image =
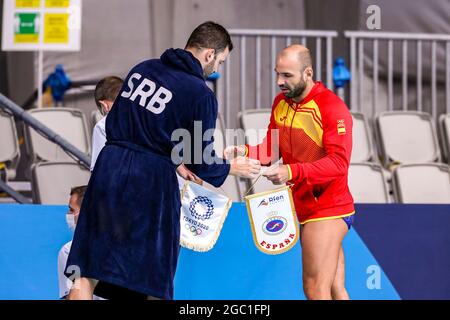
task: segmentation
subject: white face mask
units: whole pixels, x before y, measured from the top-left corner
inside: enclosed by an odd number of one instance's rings
[[[74,231],[76,226],[75,221],[75,215],[73,214],[66,214],[66,221],[68,226],[71,231]]]

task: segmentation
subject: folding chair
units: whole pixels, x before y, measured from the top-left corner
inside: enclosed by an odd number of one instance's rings
[[[5,170],[6,174],[6,179],[4,180],[14,179],[16,175],[16,169],[19,162],[20,154],[20,150],[18,141],[16,125],[15,124],[14,117],[8,113],[0,110],[0,170]]]
[[[353,144],[351,162],[353,163],[370,162],[374,162],[375,158],[370,127],[365,117],[362,113],[352,113],[353,121]]]
[[[32,173],[31,177],[33,201],[37,204],[59,205],[68,203],[69,196],[71,187],[87,185],[90,177],[90,170],[73,162],[42,162],[35,164],[32,168]]]
[[[416,164],[400,165],[394,170],[393,175],[394,194],[396,199],[399,203],[420,203],[443,204],[450,204],[450,166],[443,164],[437,164],[430,163],[426,164]]]
[[[380,148],[384,166],[388,168],[393,165],[415,163],[426,163],[439,162],[441,158],[438,141],[432,118],[429,114],[420,112],[408,111],[402,111],[398,112],[384,112],[377,116],[376,121],[376,126],[377,134],[379,138]]]
[[[85,117],[81,111],[76,109],[62,108],[48,108],[44,109],[36,109],[29,111],[31,115],[65,139],[86,154],[90,154],[91,142],[91,136],[86,123]],[[35,163],[42,161],[72,161],[73,159],[61,148],[55,144],[47,140],[36,132],[34,129],[28,127],[26,131],[27,137],[27,148],[32,158],[32,162]]]
[[[373,163],[351,163],[349,169],[349,173],[348,182],[351,193],[354,199],[355,203],[389,203],[389,193],[385,175],[381,166],[381,165]]]
[[[439,120],[440,134],[440,138],[443,157],[450,165],[450,114],[444,114],[440,116]]]

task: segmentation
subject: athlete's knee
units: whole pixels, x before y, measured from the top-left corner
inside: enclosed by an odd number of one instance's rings
[[[335,296],[338,297],[347,295],[345,285],[345,279],[343,274],[338,273],[335,278],[332,285],[331,290],[334,299]]]
[[[308,277],[303,278],[303,287],[305,295],[309,300],[331,300],[331,283],[316,278]]]
[[[332,285],[331,290],[337,292],[341,292],[339,291],[345,290],[345,285],[344,281],[335,280]]]
[[[331,293],[333,300],[348,300],[349,298],[348,293],[346,289],[344,284],[339,283],[339,284],[334,283],[332,286],[331,291]]]

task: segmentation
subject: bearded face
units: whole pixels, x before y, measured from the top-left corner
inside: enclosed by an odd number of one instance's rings
[[[284,94],[286,98],[290,98],[290,99],[294,98],[299,97],[303,94],[305,90],[307,85],[305,81],[304,81],[300,77],[300,80],[296,83],[290,83],[287,81],[282,85],[280,85],[280,88]]]
[[[293,48],[288,48],[278,55],[275,70],[277,77],[277,84],[286,98],[299,102],[307,94],[310,87],[310,84],[313,85],[313,71],[310,63],[309,54],[306,56],[299,55],[298,50],[296,52]]]

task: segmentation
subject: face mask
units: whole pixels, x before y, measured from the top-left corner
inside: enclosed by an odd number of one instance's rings
[[[74,214],[66,214],[66,221],[68,226],[71,231],[74,231],[76,226],[74,217],[75,218]]]

